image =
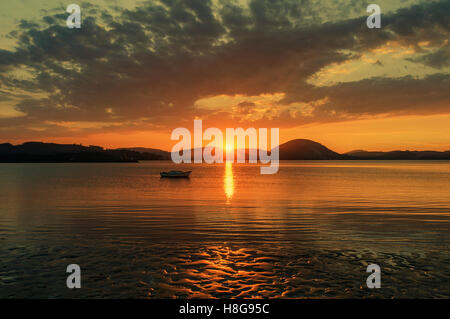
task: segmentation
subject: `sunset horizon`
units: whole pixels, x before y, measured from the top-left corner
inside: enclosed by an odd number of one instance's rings
[[[7,143],[14,145],[19,145],[32,142],[59,144],[91,146],[97,146],[106,149],[137,148],[142,148],[155,149],[170,152],[175,142],[173,141],[170,145],[146,144],[139,144],[131,142],[128,144],[123,143],[115,144],[116,142],[109,144],[92,143],[95,139],[86,138],[80,139],[70,139],[60,138],[45,140],[19,140],[14,142],[8,141],[0,141],[0,144]],[[280,139],[280,145],[295,140],[304,139],[319,143],[336,152],[342,154],[358,150],[370,152],[411,151],[428,151],[445,152],[450,151],[450,145],[447,147],[443,146],[441,147],[430,144],[423,144],[423,147],[417,146],[398,146],[397,148],[379,147],[368,147],[361,144],[350,149],[339,150],[333,147],[331,147],[327,144],[322,142],[318,139],[298,137],[293,139],[285,140]],[[207,146],[209,141],[204,141],[203,147]],[[224,144],[223,150],[225,151],[228,147]],[[235,145],[234,149],[236,149]]]
[[[289,18],[288,12],[264,2],[223,3],[208,2],[182,6],[186,10],[201,13],[201,20],[194,19],[192,12],[183,18],[156,2],[140,6],[130,0],[124,8],[108,6],[103,0],[85,6],[83,13],[84,28],[67,29],[56,0],[50,0],[42,7],[32,3],[0,6],[10,16],[3,21],[3,35],[0,39],[2,83],[0,115],[1,140],[16,143],[31,140],[102,145],[113,148],[136,145],[166,149],[170,148],[170,132],[177,127],[189,127],[194,118],[202,118],[208,127],[280,127],[280,143],[296,138],[315,140],[339,152],[363,149],[384,151],[398,149],[425,149],[441,151],[450,149],[450,112],[448,42],[444,13],[448,6],[447,1],[379,1],[384,10],[383,27],[368,30],[364,20],[367,15],[365,7],[330,6],[323,0],[320,7],[295,5],[308,19]],[[172,19],[187,19],[178,26],[152,24],[152,21],[168,21]],[[189,35],[189,43],[183,43],[182,36],[197,28],[198,32]],[[35,12],[36,7],[47,10],[44,17]],[[269,10],[279,10],[278,15],[268,16]],[[172,32],[165,44],[164,33]]]
[[[74,0],[0,1],[0,299],[20,299],[12,305],[18,310],[29,299],[89,299],[89,303],[106,298],[129,314],[137,305],[170,318],[222,318],[226,317],[291,318],[295,314],[342,308],[346,317],[352,305],[385,311],[384,305],[393,302],[403,311],[423,304],[408,299],[450,299],[450,0]],[[146,299],[138,305],[128,299]],[[383,299],[375,304],[366,299]],[[34,305],[51,305],[38,300]]]

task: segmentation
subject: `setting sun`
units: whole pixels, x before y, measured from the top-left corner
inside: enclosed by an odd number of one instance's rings
[[[226,144],[225,149],[227,153],[235,151],[234,150],[234,145],[230,144]]]

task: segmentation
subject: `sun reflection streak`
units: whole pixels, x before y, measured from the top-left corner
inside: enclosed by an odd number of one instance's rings
[[[227,202],[229,202],[230,201],[234,193],[234,179],[232,167],[232,162],[228,161],[225,164],[224,186],[225,196],[226,194]]]

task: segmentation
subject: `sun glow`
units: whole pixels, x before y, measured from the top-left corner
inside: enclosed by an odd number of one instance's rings
[[[232,162],[233,160],[231,159],[235,157],[234,156],[235,148],[233,144],[226,143],[225,148],[225,160],[227,163],[231,161]]]
[[[227,153],[229,152],[233,152],[234,150],[234,145],[228,144],[226,144],[225,149]]]

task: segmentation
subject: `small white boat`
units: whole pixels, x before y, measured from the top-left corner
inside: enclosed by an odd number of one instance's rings
[[[160,176],[163,177],[180,178],[188,178],[191,172],[192,171],[186,171],[170,170],[172,171],[164,172],[160,172]]]

